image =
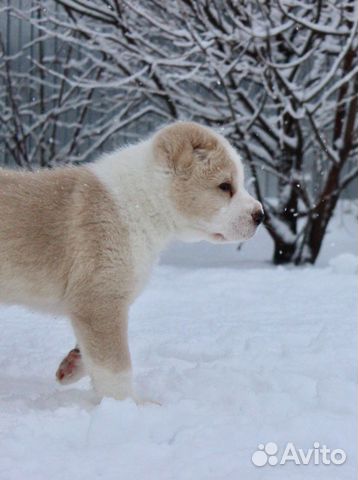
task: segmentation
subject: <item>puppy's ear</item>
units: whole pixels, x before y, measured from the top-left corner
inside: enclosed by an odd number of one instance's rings
[[[217,147],[218,141],[214,135],[208,129],[193,122],[178,122],[162,129],[154,136],[154,155],[157,162],[166,169],[178,174],[189,174],[192,170],[195,160],[204,159],[207,152]]]

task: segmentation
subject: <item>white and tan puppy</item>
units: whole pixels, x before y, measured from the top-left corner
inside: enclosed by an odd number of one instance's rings
[[[249,195],[244,188],[243,168],[238,154],[223,137],[211,130],[194,123],[183,122],[170,125],[160,130],[149,140],[104,156],[89,166],[62,168],[31,173],[0,170],[0,301],[8,303],[16,303],[67,315],[71,320],[79,346],[64,359],[57,373],[58,379],[64,382],[77,379],[85,373],[90,375],[95,389],[100,396],[111,396],[120,399],[133,394],[131,382],[131,362],[127,338],[128,310],[147,280],[151,267],[166,244],[172,239],[200,240],[237,242],[250,238],[263,218],[262,205]]]

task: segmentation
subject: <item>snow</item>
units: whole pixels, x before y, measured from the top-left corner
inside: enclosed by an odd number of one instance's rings
[[[358,269],[358,264],[357,257],[350,253],[343,253],[331,259],[329,263],[334,270],[339,273],[357,273]]]
[[[67,319],[45,316],[14,306],[0,308],[2,331],[0,355],[1,374],[0,389],[0,480],[104,479],[109,480],[192,480],[321,479],[352,480],[356,474],[356,376],[357,372],[356,313],[357,302],[356,267],[357,224],[354,215],[340,215],[330,226],[322,254],[316,267],[274,267],[268,263],[272,245],[264,229],[238,252],[234,246],[174,245],[163,256],[162,263],[155,268],[151,283],[131,310],[130,339],[137,388],[141,395],[162,403],[138,406],[130,400],[118,402],[108,398],[96,404],[87,379],[64,388],[55,383],[54,374],[61,357],[75,344]],[[260,443],[275,442],[281,451],[290,441],[298,448],[311,449],[314,441],[345,450],[348,460],[342,465],[283,465],[255,467],[250,458]]]

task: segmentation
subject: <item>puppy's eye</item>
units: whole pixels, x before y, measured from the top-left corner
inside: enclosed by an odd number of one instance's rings
[[[230,196],[233,196],[233,189],[232,184],[228,182],[225,182],[219,185],[220,190],[221,190],[230,194]]]

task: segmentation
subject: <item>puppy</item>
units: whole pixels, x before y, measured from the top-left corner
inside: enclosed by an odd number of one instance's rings
[[[207,128],[191,122],[169,124],[148,140],[104,156],[89,166],[61,168],[33,173],[0,170],[0,301],[27,305],[34,308],[66,315],[70,318],[78,344],[61,363],[56,377],[63,383],[76,380],[85,374],[90,375],[94,388],[100,396],[111,396],[119,400],[132,395],[131,362],[127,338],[128,310],[147,280],[152,266],[162,249],[175,237],[188,241],[237,242],[249,239],[263,219],[262,205],[245,191],[243,169],[239,155],[222,136]]]

